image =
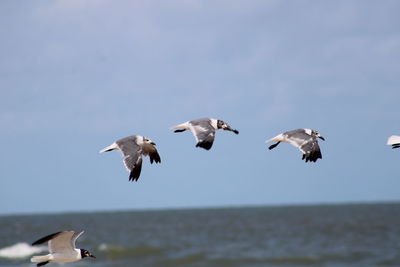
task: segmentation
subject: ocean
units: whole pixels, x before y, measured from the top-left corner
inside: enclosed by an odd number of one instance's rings
[[[48,253],[45,246],[31,247],[30,243],[45,235],[62,230],[85,230],[85,234],[78,239],[76,247],[88,249],[97,259],[87,258],[75,263],[63,264],[63,266],[109,266],[180,267],[227,266],[231,267],[244,266],[248,267],[271,266],[285,267],[290,266],[400,266],[400,204],[345,204],[341,205],[285,206],[229,208],[166,210],[107,212],[33,215],[0,216],[0,266],[36,266],[28,261],[32,254]],[[51,263],[45,266],[60,266],[59,264]]]

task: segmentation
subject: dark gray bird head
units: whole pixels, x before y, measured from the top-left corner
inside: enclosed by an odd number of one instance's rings
[[[93,255],[88,251],[84,249],[80,249],[82,259],[83,258],[88,257],[97,258]]]
[[[229,125],[223,121],[221,120],[217,120],[217,128],[220,129],[231,131],[235,133],[235,134],[239,134],[239,131],[235,129],[232,129],[230,125]]]
[[[325,141],[325,138],[321,136],[318,132],[319,131],[313,130],[312,131],[312,136],[314,136],[321,139]]]

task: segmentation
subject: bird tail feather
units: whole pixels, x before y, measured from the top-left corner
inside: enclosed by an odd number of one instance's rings
[[[51,260],[51,255],[43,255],[39,256],[34,256],[30,259],[32,263],[33,262],[45,262]]]
[[[114,143],[111,145],[106,147],[99,151],[99,153],[107,152],[115,149],[118,149],[118,147],[116,143]]]
[[[265,141],[266,143],[269,142],[277,142],[282,141],[283,137],[282,139],[282,134],[280,134],[270,139]]]
[[[393,145],[399,143],[400,143],[400,136],[391,136],[388,138],[387,145]]]
[[[171,130],[176,129],[184,129],[189,130],[189,127],[187,122],[174,126],[170,127]]]

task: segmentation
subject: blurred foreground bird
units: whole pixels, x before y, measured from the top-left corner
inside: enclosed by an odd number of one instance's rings
[[[79,232],[71,231],[62,231],[44,237],[34,242],[32,245],[36,245],[48,242],[49,251],[50,253],[46,255],[34,256],[31,258],[31,262],[38,262],[37,266],[42,266],[48,263],[53,262],[72,262],[80,260],[86,257],[97,258],[88,251],[84,249],[79,249],[75,248],[75,243],[78,237],[84,233],[84,231]]]

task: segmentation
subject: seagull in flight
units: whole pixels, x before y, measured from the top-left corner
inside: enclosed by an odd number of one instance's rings
[[[150,163],[152,164],[154,160],[156,163],[160,163],[161,161],[160,157],[156,148],[156,144],[149,139],[143,136],[137,135],[132,135],[118,140],[109,146],[99,151],[101,152],[99,153],[111,151],[116,149],[121,151],[124,157],[123,161],[124,161],[125,166],[130,173],[129,177],[129,181],[137,181],[140,175],[142,166],[142,155],[150,157]]]
[[[37,266],[42,266],[47,264],[51,262],[72,262],[80,260],[86,257],[97,258],[88,251],[84,249],[79,249],[75,247],[75,243],[78,237],[84,233],[84,231],[79,232],[71,231],[62,231],[60,232],[54,233],[44,237],[32,243],[32,246],[48,242],[49,251],[50,253],[46,255],[34,256],[31,258],[31,262],[38,262]]]
[[[275,137],[268,140],[265,142],[278,142],[268,147],[270,150],[276,147],[280,142],[284,142],[289,143],[298,148],[303,153],[302,160],[313,162],[315,162],[319,159],[322,159],[322,155],[318,143],[317,138],[325,140],[318,132],[319,131],[303,128],[289,131],[280,134]]]
[[[400,136],[397,136],[393,135],[388,138],[387,145],[391,145],[392,147],[392,149],[399,148],[400,148]]]
[[[196,147],[200,147],[207,150],[211,149],[214,141],[215,135],[216,130],[221,129],[234,132],[235,134],[239,134],[239,131],[231,128],[228,124],[221,120],[210,118],[203,118],[199,119],[193,120],[171,127],[170,129],[177,129],[173,132],[182,132],[187,130],[191,130],[197,142]]]

